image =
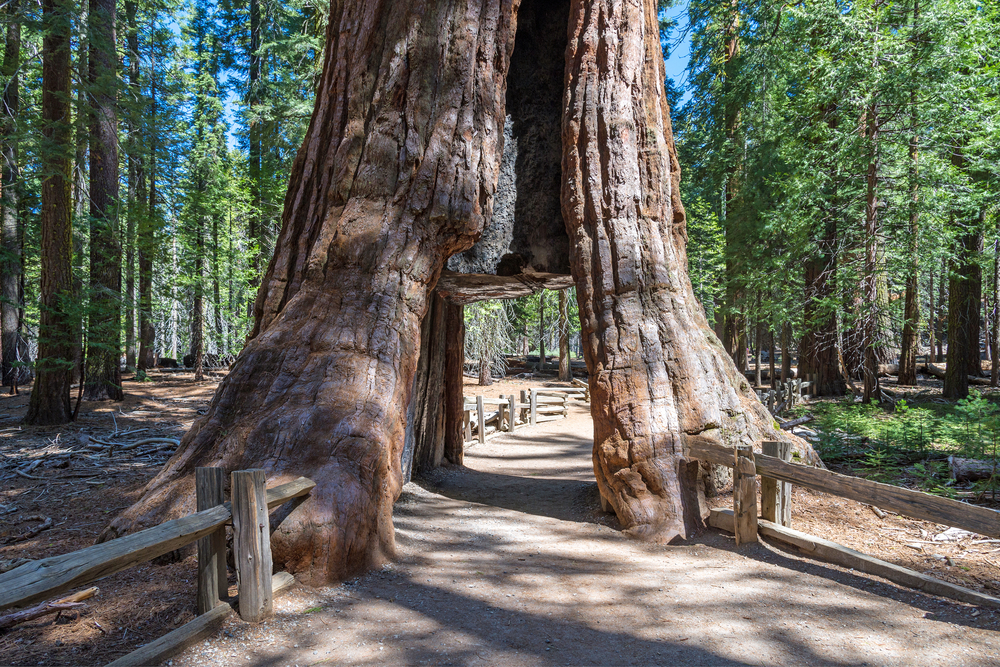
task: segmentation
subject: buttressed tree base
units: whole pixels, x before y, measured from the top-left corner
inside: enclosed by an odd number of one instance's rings
[[[565,41],[561,128],[561,207],[570,265],[578,296],[595,425],[594,465],[599,488],[629,532],[662,542],[689,535],[703,524],[700,464],[683,456],[687,438],[708,438],[727,444],[784,438],[712,333],[687,279],[684,212],[678,196],[679,174],[663,87],[664,78],[655,0],[539,0],[333,0],[325,60],[311,124],[293,169],[276,249],[257,297],[252,337],[218,390],[207,413],[185,436],[177,452],[136,503],[107,527],[103,540],[194,510],[194,467],[264,468],[271,484],[304,475],[318,482],[312,496],[282,520],[272,539],[275,565],[311,585],[342,579],[393,556],[392,504],[401,491],[405,418],[420,348],[421,322],[448,257],[469,249],[491,224],[504,150],[508,71],[515,48],[519,12],[559,6],[567,27],[552,38]],[[808,446],[797,440],[797,448],[812,459]]]

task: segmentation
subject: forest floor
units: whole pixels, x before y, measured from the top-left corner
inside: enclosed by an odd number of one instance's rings
[[[590,460],[592,426],[586,406],[576,405],[568,419],[550,421],[468,447],[465,468],[442,468],[406,487],[395,508],[398,560],[384,569],[322,590],[297,587],[276,600],[276,618],[253,627],[233,618],[214,637],[173,658],[172,665],[266,666],[332,664],[897,664],[1000,665],[1000,613],[930,596],[766,544],[736,547],[731,536],[712,529],[679,547],[642,544],[623,537],[613,516],[601,511]],[[39,619],[0,634],[0,664],[103,664],[193,618],[195,562],[191,557],[169,565],[144,564],[98,582],[102,592],[78,615]],[[108,460],[71,457],[65,468],[50,468],[46,462],[31,471],[37,481],[0,470],[0,543],[0,562],[62,553],[89,545],[114,513],[130,504],[164,459],[121,453]],[[876,556],[993,594],[1000,581],[996,544],[933,541],[944,527],[890,515],[881,520],[859,503],[796,489],[793,501],[793,526]],[[113,406],[84,404],[80,421],[69,428],[0,430],[0,451],[4,465],[46,455],[85,433],[97,438],[132,428],[150,429],[133,437],[157,435],[179,437],[211,397],[217,381],[195,384],[189,375],[178,374],[126,385],[127,403]],[[465,394],[495,396],[542,384],[536,379],[508,379],[481,389],[468,379]],[[18,422],[26,400],[0,397],[0,429]],[[28,540],[17,539],[32,525],[27,516],[51,516],[56,525]],[[731,506],[726,496],[713,499],[713,506]]]

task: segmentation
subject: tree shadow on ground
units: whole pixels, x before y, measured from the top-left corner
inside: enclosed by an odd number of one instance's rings
[[[463,469],[460,474],[429,474],[413,481],[427,490],[455,500],[477,503],[566,521],[596,523],[603,525],[618,525],[613,515],[601,512],[599,492],[596,482],[586,482],[574,480],[527,477]]]
[[[721,538],[731,543],[731,550],[745,557],[778,566],[793,572],[812,575],[874,595],[894,600],[926,612],[924,618],[930,620],[999,632],[1000,628],[992,627],[977,616],[970,615],[976,610],[975,606],[944,598],[937,597],[872,576],[859,574],[822,561],[813,560],[790,547],[768,541],[754,545],[737,547],[730,533],[712,530],[721,534]]]

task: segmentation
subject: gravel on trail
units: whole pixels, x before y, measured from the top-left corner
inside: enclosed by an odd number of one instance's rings
[[[168,666],[274,666],[400,664],[495,665],[1000,665],[1000,645],[996,612],[910,591],[882,580],[804,558],[765,544],[736,547],[731,536],[712,530],[680,546],[640,544],[619,533],[613,516],[601,512],[591,466],[592,426],[586,407],[574,407],[569,419],[540,424],[468,448],[465,468],[443,468],[407,487],[395,507],[398,561],[344,584],[321,589],[296,588],[275,602],[276,617],[254,626],[232,618],[216,636],[172,658]]]

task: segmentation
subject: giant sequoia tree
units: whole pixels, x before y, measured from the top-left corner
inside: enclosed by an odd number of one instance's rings
[[[446,258],[470,246],[490,221],[503,141],[505,87],[520,3],[515,0],[333,0],[325,61],[310,129],[294,164],[276,249],[256,300],[253,335],[202,419],[188,432],[174,457],[145,490],[143,497],[104,532],[105,539],[192,509],[194,466],[264,467],[271,482],[305,474],[318,482],[313,495],[284,519],[273,536],[274,561],[312,584],[344,577],[393,554],[391,507],[401,488],[405,414],[417,362],[421,321]],[[634,534],[667,541],[700,525],[699,464],[684,457],[686,439],[704,437],[728,443],[780,436],[708,326],[687,279],[684,218],[664,86],[655,1],[569,0],[563,128],[563,214],[568,232],[593,396],[595,469],[602,494]]]

